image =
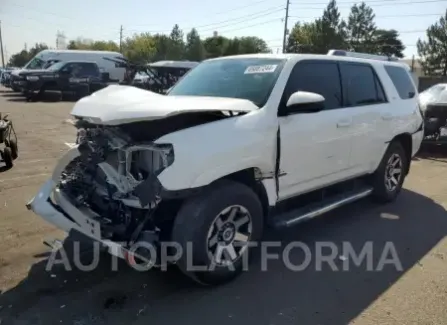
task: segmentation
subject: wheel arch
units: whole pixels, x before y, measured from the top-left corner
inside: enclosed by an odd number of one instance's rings
[[[234,172],[224,176],[218,179],[211,183],[212,184],[220,180],[231,180],[245,185],[252,189],[258,197],[262,205],[264,215],[268,215],[269,206],[275,205],[276,201],[276,190],[274,181],[273,176],[269,177],[263,176],[260,169],[256,167],[251,167]]]
[[[408,161],[405,172],[406,176],[409,173],[410,165],[412,157],[412,135],[409,133],[402,133],[400,134],[395,136],[389,143],[398,142],[401,144],[404,150],[407,157]]]

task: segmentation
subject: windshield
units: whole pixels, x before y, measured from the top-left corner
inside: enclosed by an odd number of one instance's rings
[[[35,57],[27,63],[24,67],[24,69],[34,70],[35,69],[42,69],[45,64],[47,62],[37,57]]]
[[[52,71],[56,71],[63,67],[64,66],[66,62],[59,62],[55,63],[46,69]]]
[[[258,107],[262,107],[266,102],[276,82],[286,60],[278,59],[250,58],[237,58],[235,59],[222,59],[207,61],[200,64],[184,76],[172,89],[168,94],[170,96],[202,96],[223,97],[247,99],[255,103]]]

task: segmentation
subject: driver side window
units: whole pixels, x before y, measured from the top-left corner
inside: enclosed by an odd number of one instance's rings
[[[69,64],[64,65],[61,69],[60,71],[64,73],[68,73],[71,72],[72,66],[73,65],[69,63]]]
[[[325,110],[342,108],[342,94],[339,70],[337,63],[329,61],[304,60],[297,63],[290,74],[283,96],[281,106],[284,107],[288,99],[294,92],[301,91],[312,92],[321,95],[325,98]]]

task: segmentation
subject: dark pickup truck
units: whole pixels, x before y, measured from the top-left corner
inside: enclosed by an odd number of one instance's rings
[[[49,68],[41,70],[32,70],[21,72],[19,75],[22,80],[21,85],[21,90],[28,99],[34,99],[41,96],[47,91],[59,91],[63,95],[67,93],[73,93],[79,98],[87,95],[106,86],[103,75],[95,62],[79,61],[67,61],[53,64]]]

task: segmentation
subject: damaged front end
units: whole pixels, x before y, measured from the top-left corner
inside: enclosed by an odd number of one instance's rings
[[[62,172],[58,186],[61,192],[79,209],[87,209],[98,215],[95,219],[100,222],[102,239],[131,242],[138,236],[135,232],[142,228],[141,223],[150,221],[148,217],[158,206],[162,189],[157,177],[163,170],[173,163],[174,157],[173,147],[169,144],[155,144],[148,142],[136,142],[133,138],[118,127],[87,125],[79,124],[76,144],[79,155],[70,162]]]
[[[173,146],[169,144],[156,144],[151,141],[142,141],[120,126],[107,126],[90,124],[80,120],[76,125],[78,132],[76,143],[61,159],[55,169],[52,178],[44,184],[37,195],[27,204],[28,208],[49,222],[68,233],[75,232],[88,236],[92,240],[102,243],[112,254],[125,259],[130,258],[129,250],[134,244],[142,242],[152,244],[158,244],[160,230],[154,219],[154,213],[158,210],[161,200],[162,186],[157,177],[161,172],[174,162]],[[139,130],[134,130],[134,134],[138,134]]]

